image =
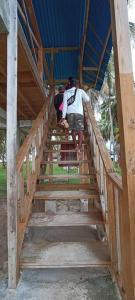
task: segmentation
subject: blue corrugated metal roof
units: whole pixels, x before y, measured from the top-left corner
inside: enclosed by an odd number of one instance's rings
[[[56,47],[68,47],[75,46],[80,47],[84,30],[86,7],[86,0],[33,0],[33,4],[41,36],[43,47],[47,48]],[[83,81],[88,84],[92,83],[98,91],[101,88],[103,81],[112,46],[111,32],[107,42],[106,41],[111,24],[110,17],[110,9],[108,0],[90,0],[90,5],[88,23],[87,34],[84,53],[83,65],[86,67],[95,67],[99,68],[101,58],[103,59],[99,70],[95,72],[83,71]],[[56,80],[65,79],[71,76],[78,78],[79,74],[78,72],[79,68],[79,51],[72,51],[68,52],[60,52],[55,54],[54,76]],[[47,61],[50,67],[50,54],[46,54]],[[105,44],[108,51],[104,51]],[[97,75],[99,75],[96,81]]]

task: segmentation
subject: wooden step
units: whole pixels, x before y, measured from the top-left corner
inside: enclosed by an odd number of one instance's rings
[[[104,222],[103,220],[101,211],[93,210],[91,212],[75,213],[68,212],[64,213],[52,214],[54,215],[43,213],[33,213],[28,224],[29,227],[50,227],[54,226],[56,227],[63,226],[61,227],[72,226],[87,226],[92,225],[103,224]]]
[[[106,267],[110,265],[110,258],[109,253],[108,246],[106,242],[95,241],[85,242],[54,242],[42,241],[37,243],[31,242],[25,242],[22,250],[20,262],[20,267],[25,269],[26,268],[33,269],[42,268],[40,269],[49,268],[78,268],[101,267]]]
[[[82,175],[76,174],[72,175],[68,174],[67,175],[63,174],[55,175],[39,175],[38,179],[40,180],[53,179],[59,180],[60,179],[64,180],[67,179],[81,179],[79,180],[84,179],[94,179],[92,178],[96,179],[96,173],[93,172],[89,174],[82,174],[84,175],[80,174]]]
[[[72,191],[39,191],[35,192],[34,196],[34,200],[73,200],[86,199],[90,199],[94,200],[99,199],[99,194],[91,191],[83,190],[75,191],[76,190]]]
[[[66,138],[67,136],[65,133],[65,132],[60,131],[62,132],[58,131],[56,132],[49,132],[48,135],[50,137],[54,136],[57,137],[61,137],[61,136]],[[72,137],[72,135],[70,131],[68,134],[68,138],[69,136]],[[84,136],[86,136],[86,134],[88,133],[84,132]]]
[[[62,141],[63,140],[59,141],[55,140],[57,141],[47,141],[47,143],[51,145],[56,145],[67,144],[70,145],[68,144],[73,145],[74,145],[74,142],[72,141],[64,141],[66,140]],[[86,142],[85,144],[84,140],[82,144],[86,145]]]
[[[49,131],[48,135],[51,136],[66,136],[65,132],[64,131],[60,131],[58,130],[54,132],[53,131]],[[68,136],[72,136],[71,131],[69,131],[68,134]]]
[[[48,160],[46,161],[41,161],[41,165],[50,164],[57,164],[66,165],[64,164],[68,165],[66,164],[71,165],[69,164],[73,165],[71,164],[75,165],[76,163],[76,165],[85,163],[85,164],[91,163],[91,161],[89,160],[69,160],[71,161],[65,160],[49,160],[51,161]]]
[[[37,184],[37,191],[52,190],[78,190],[82,189],[87,190],[97,190],[98,188],[96,183],[91,184],[89,183],[81,183],[77,184],[65,183],[52,183],[54,182],[51,183]]]
[[[64,150],[58,149],[60,150],[56,149],[54,150],[44,150],[44,153],[57,153],[55,154],[60,153],[75,153],[78,151],[76,149],[72,149],[68,150],[70,149],[66,150]],[[84,152],[84,150],[81,150],[81,152]]]

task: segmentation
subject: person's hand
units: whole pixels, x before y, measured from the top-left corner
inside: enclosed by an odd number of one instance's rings
[[[65,118],[61,118],[60,123],[63,123],[65,120]]]

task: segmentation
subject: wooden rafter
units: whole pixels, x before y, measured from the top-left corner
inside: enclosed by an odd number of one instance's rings
[[[86,70],[85,75],[87,75],[87,77],[91,78],[89,77],[93,78],[94,82],[95,80],[93,76],[93,74],[91,74],[87,71]],[[99,76],[99,81],[103,81],[104,80],[100,77]]]
[[[62,52],[71,51],[75,51],[79,50],[79,47],[75,47],[71,46],[72,47],[57,47],[43,48],[43,51],[46,53],[51,53],[54,52],[52,53]]]
[[[37,62],[37,56],[35,50],[33,39],[33,37],[31,33],[31,27],[30,27],[28,15],[25,3],[25,0],[22,0],[23,8],[24,8],[24,12],[26,19],[28,29],[31,45],[31,46],[34,50],[34,57],[36,64]]]
[[[89,47],[98,58],[100,58],[100,53],[92,46],[88,40],[86,42],[88,47]],[[107,65],[104,61],[103,63],[106,67],[108,64]]]
[[[23,49],[24,49],[26,58],[27,58],[28,63],[29,61],[30,68],[36,82],[36,85],[41,88],[39,89],[42,91],[43,97],[44,99],[45,95],[43,85],[41,80],[40,79],[39,74],[37,68],[37,66],[31,52],[31,49],[29,48],[27,40],[21,25],[19,21],[18,23],[18,30],[19,40]]]
[[[25,113],[19,108],[18,109],[18,113],[22,118],[26,119],[27,117]],[[0,91],[0,97],[4,99],[6,98],[6,94],[4,92]]]
[[[86,55],[90,61],[94,64],[94,66],[98,68],[97,61],[96,63],[95,59],[93,59],[87,52]],[[104,73],[101,69],[101,72],[104,76]]]
[[[67,83],[67,78],[65,79],[60,79],[54,80],[54,84],[63,84]],[[50,83],[48,80],[48,85]]]
[[[87,34],[88,22],[89,13],[90,5],[90,0],[86,0],[86,9],[85,16],[84,31],[83,36],[81,41],[80,50],[80,55],[79,64],[80,64],[79,71],[80,83],[82,86],[82,75],[83,61],[84,51]]]
[[[89,77],[94,75],[92,74],[90,74],[87,70],[86,73],[88,77],[89,75]],[[98,76],[99,81],[103,81],[103,78],[99,77]],[[94,77],[93,79],[95,80]]]
[[[23,102],[28,109],[34,116],[35,118],[36,116],[36,114],[34,110],[30,104],[26,99],[20,90],[19,88],[18,95],[19,97]]]
[[[97,67],[87,67],[83,66],[82,70],[83,68],[83,71],[95,72],[99,70],[98,69]]]
[[[87,25],[90,26],[91,31],[93,32],[96,38],[102,47],[103,45],[104,47],[104,43],[95,30],[94,26],[90,23]],[[106,47],[105,51],[109,56],[110,54],[110,53]]]
[[[36,115],[36,114],[32,107],[25,98],[22,92],[19,90],[18,92],[18,96],[21,98],[25,105],[29,110],[29,112],[30,110],[35,117]],[[5,79],[7,78],[6,72],[3,67],[4,66],[0,65],[0,70]],[[20,114],[24,117],[26,118],[26,115],[19,110],[19,114]]]
[[[28,26],[26,18],[24,13],[23,12],[23,11],[19,3],[16,5],[18,5],[18,9],[21,16],[27,28],[28,27],[28,29],[29,29],[33,39],[37,47],[39,48],[39,44],[34,34],[32,29],[30,28]]]
[[[26,2],[27,6],[27,8],[29,15],[31,21],[32,29],[37,40],[40,46],[42,45],[41,37],[40,34],[37,21],[35,14],[34,8],[33,5],[32,0],[30,0]]]
[[[104,46],[101,57],[98,69],[98,71],[96,79],[95,86],[94,86],[95,88],[98,80],[98,76],[99,76],[102,64],[105,53],[109,38],[110,38],[111,30],[111,25],[108,31],[108,32]]]
[[[53,51],[51,54],[51,69],[50,76],[50,80],[49,80],[52,87],[54,84],[54,64],[55,54]]]
[[[41,35],[40,34],[38,25],[35,14],[33,5],[32,0],[28,0],[30,1],[27,1],[26,7],[27,7],[31,21],[32,27],[32,32],[34,32],[33,34],[35,38],[38,43],[38,50],[42,49],[43,48],[42,45]],[[48,66],[45,55],[43,59],[42,62],[43,60],[43,65],[45,72],[47,78],[49,78],[49,70]],[[39,51],[39,53],[41,56],[41,51]],[[39,58],[41,61],[41,57],[40,55]],[[34,49],[33,50],[34,52]]]

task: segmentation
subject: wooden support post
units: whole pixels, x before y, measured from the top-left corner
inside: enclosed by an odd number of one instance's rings
[[[79,63],[79,74],[80,84],[82,87],[83,81],[83,60],[84,52],[85,44],[87,36],[87,32],[88,22],[89,14],[90,4],[90,0],[86,0],[86,4],[85,19],[84,29],[83,36],[81,42],[80,48]]]
[[[43,49],[41,46],[40,49],[38,51],[38,70],[41,80],[43,80]]]
[[[10,14],[9,15],[10,23],[9,32],[7,40],[7,203],[8,225],[8,282],[9,288],[16,288],[18,277],[19,272],[18,271],[18,257],[17,236],[18,232],[17,231],[17,181],[16,162],[17,140],[17,0],[10,0],[9,3]]]
[[[125,281],[124,292],[127,298],[125,299],[131,300],[135,299],[134,291],[135,279],[135,97],[133,91],[133,82],[132,65],[129,33],[129,29],[127,7],[127,0],[110,0],[111,11],[113,40],[115,61],[116,81],[116,86],[118,105],[118,116],[120,133],[121,163],[122,170],[123,192],[123,196],[121,201],[122,223],[124,235],[121,237],[124,248],[122,259],[123,271],[126,276]]]

